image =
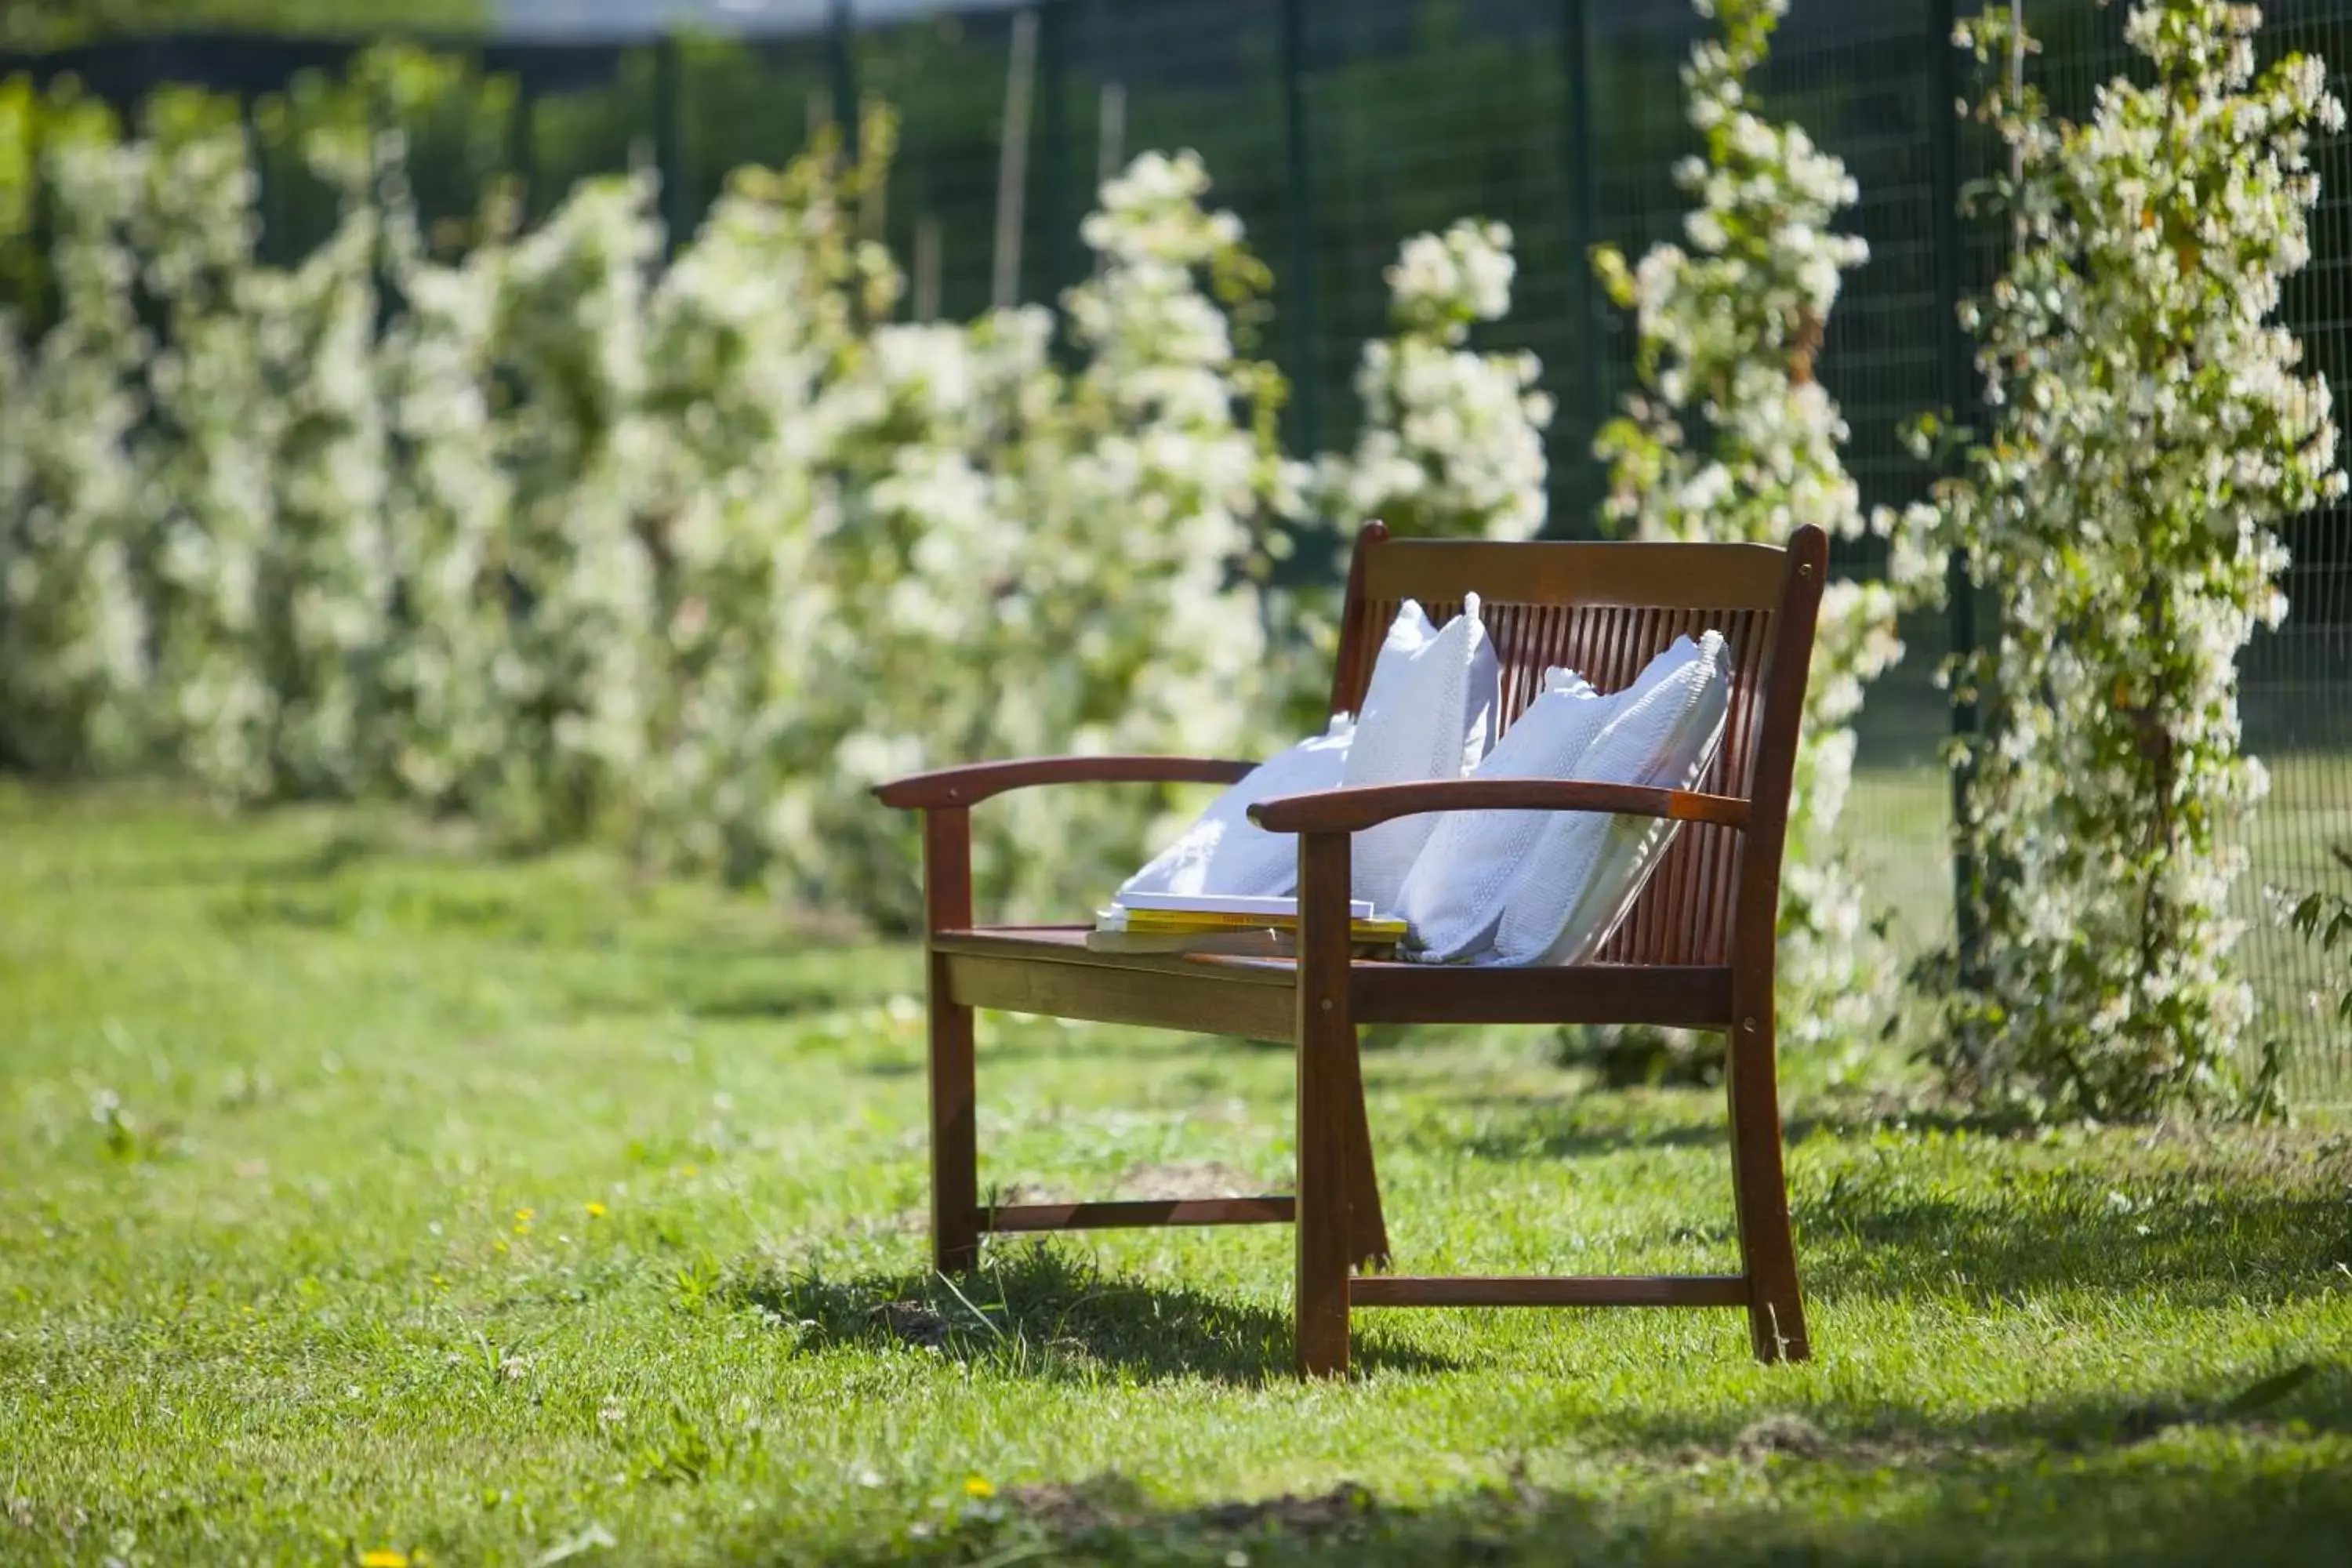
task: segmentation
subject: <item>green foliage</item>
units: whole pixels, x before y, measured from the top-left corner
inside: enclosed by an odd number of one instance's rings
[[[42,49],[178,32],[222,30],[333,37],[365,36],[389,31],[460,36],[486,31],[492,13],[487,0],[11,0],[0,13],[0,49]]]
[[[2290,918],[2296,932],[2314,942],[2322,953],[2333,955],[2340,950],[2352,950],[2352,898],[2337,891],[2320,889],[2306,894],[2295,904]],[[2339,1023],[2352,1024],[2352,977],[2347,977],[2335,1011]],[[2330,847],[2331,856],[2340,867],[2352,870],[2352,849],[2339,844]]]

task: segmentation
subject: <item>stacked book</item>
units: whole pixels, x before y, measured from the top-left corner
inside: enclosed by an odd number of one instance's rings
[[[1295,955],[1297,912],[1296,898],[1134,893],[1098,912],[1094,929],[1087,934],[1087,947],[1102,952],[1181,953],[1220,953],[1280,957]],[[1378,915],[1369,900],[1355,900],[1350,908],[1351,935],[1357,957],[1391,957],[1407,931],[1403,920]]]

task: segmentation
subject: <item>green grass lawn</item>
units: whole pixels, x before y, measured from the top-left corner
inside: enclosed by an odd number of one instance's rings
[[[2292,1129],[1994,1132],[1808,1091],[1792,1095],[1790,1163],[1818,1360],[1759,1368],[1735,1313],[1361,1313],[1355,1380],[1306,1387],[1288,1379],[1286,1230],[1234,1230],[992,1245],[981,1277],[953,1288],[923,1272],[920,1019],[913,954],[793,929],[753,903],[627,880],[596,858],[500,865],[394,822],[319,815],[228,826],[153,797],[0,795],[0,1563],[1197,1562],[2332,1562],[2352,1537],[2352,1141],[2326,1121]],[[1371,1111],[1400,1266],[1419,1272],[1733,1268],[1727,1159],[1712,1094],[1595,1092],[1528,1034],[1408,1041],[1370,1056]],[[985,1183],[1085,1195],[1285,1185],[1290,1153],[1288,1054],[1224,1042],[998,1019],[982,1037]]]

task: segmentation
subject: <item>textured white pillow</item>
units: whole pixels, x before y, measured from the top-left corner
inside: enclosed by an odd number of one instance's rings
[[[1186,832],[1120,886],[1119,898],[1134,892],[1278,897],[1296,891],[1297,852],[1296,835],[1269,833],[1246,819],[1249,806],[1282,795],[1339,788],[1354,730],[1349,715],[1334,717],[1325,734],[1302,742],[1262,763],[1218,795]]]
[[[1673,821],[1583,812],[1550,813],[1507,890],[1493,947],[1484,961],[1505,964],[1564,964],[1586,962],[1616,932],[1681,825]],[[1581,780],[1667,788],[1690,788],[1703,773],[1720,744],[1730,696],[1727,655],[1722,636],[1709,631],[1696,644],[1685,637],[1658,657],[1617,700],[1617,710],[1587,748],[1570,776]]]
[[[1553,814],[1537,811],[1457,811],[1442,815],[1402,885],[1396,912],[1409,923],[1408,956],[1430,962],[1454,962],[1475,957],[1492,944],[1510,884]],[[1617,711],[1624,693],[1603,696],[1571,669],[1548,670],[1543,690],[1473,771],[1475,778],[1570,779],[1590,745]]]
[[[1466,595],[1463,612],[1441,630],[1433,628],[1418,602],[1404,602],[1377,658],[1346,760],[1343,781],[1346,787],[1459,779],[1479,762],[1491,743],[1499,704],[1499,666],[1480,618],[1479,597]],[[1437,824],[1435,816],[1424,814],[1391,820],[1353,836],[1351,897],[1370,900],[1384,914],[1393,908],[1407,874]]]

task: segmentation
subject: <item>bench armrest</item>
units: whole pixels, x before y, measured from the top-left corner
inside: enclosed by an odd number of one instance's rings
[[[1087,783],[1232,784],[1252,771],[1257,763],[1221,759],[1120,755],[1087,755],[1010,760],[975,763],[910,775],[876,786],[873,793],[884,805],[907,810],[965,805],[1013,790],[1048,784]]]
[[[1692,792],[1587,781],[1497,778],[1361,786],[1276,797],[1250,806],[1247,816],[1262,829],[1285,833],[1356,832],[1402,816],[1460,810],[1539,810],[1595,812],[1711,823],[1743,829],[1749,820],[1750,805],[1746,799]]]

